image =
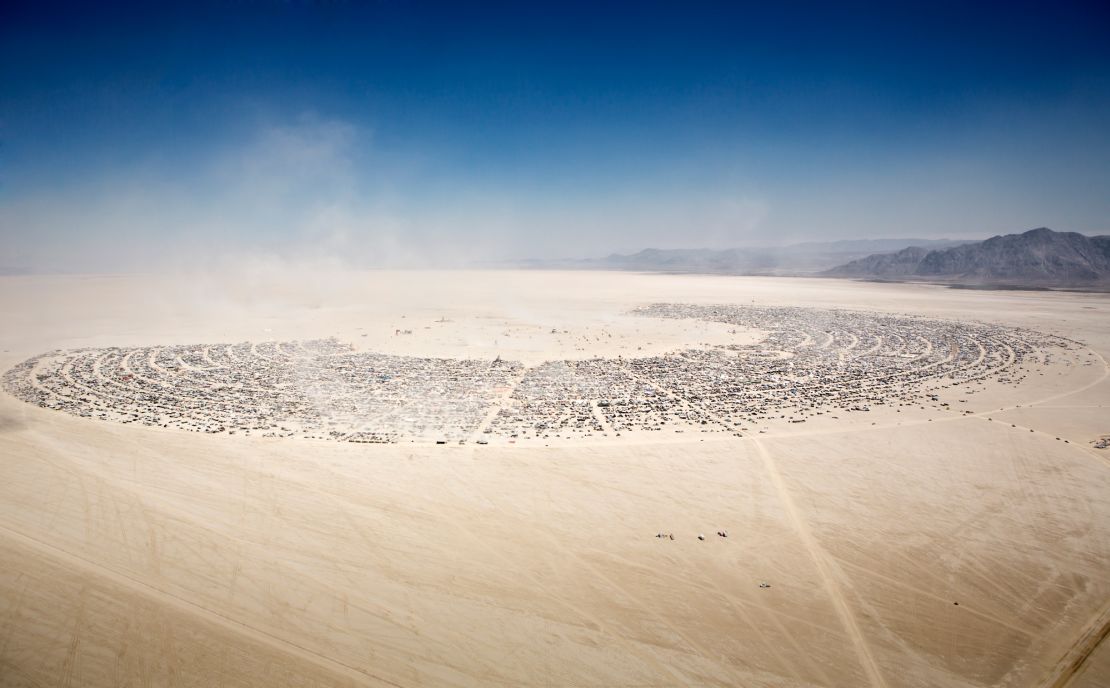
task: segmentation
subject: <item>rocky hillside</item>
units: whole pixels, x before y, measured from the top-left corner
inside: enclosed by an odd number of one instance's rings
[[[984,241],[947,248],[931,250],[919,247],[910,247],[894,253],[870,255],[824,272],[830,276],[936,280],[956,283],[1075,287],[1110,285],[1110,236],[1087,236],[1072,232],[1056,232],[1047,228],[1038,228],[1024,233],[993,237]]]

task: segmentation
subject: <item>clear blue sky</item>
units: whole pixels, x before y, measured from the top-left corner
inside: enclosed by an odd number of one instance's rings
[[[0,267],[119,269],[193,251],[313,252],[398,261],[462,257],[586,256],[653,246],[726,246],[861,237],[981,237],[1044,225],[1089,233],[1110,233],[1110,11],[1105,3],[751,3],[466,3],[391,2],[266,2],[113,4],[4,3],[0,20]]]

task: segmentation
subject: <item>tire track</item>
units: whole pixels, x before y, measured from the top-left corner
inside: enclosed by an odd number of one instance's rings
[[[293,656],[333,673],[343,675],[364,685],[391,686],[395,688],[403,688],[402,685],[318,653],[302,646],[178,596],[133,577],[66,551],[46,542],[24,534],[0,524],[0,531],[16,542],[56,560],[64,562],[76,569],[88,571],[146,597],[174,608],[191,616],[197,617],[276,650],[284,654]]]
[[[1041,684],[1043,688],[1066,688],[1080,673],[1086,660],[1110,635],[1110,604],[1107,604],[1088,626],[1053,669],[1045,681]]]
[[[797,508],[781,475],[771,455],[759,440],[752,437],[751,441],[762,459],[765,467],[779,495],[781,501],[803,544],[813,560],[821,577],[824,581],[827,592],[857,654],[861,665],[873,688],[886,688],[886,683],[840,587],[834,565],[812,534]]]

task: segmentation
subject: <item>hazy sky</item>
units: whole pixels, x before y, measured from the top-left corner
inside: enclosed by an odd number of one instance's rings
[[[982,237],[1040,226],[1094,233],[1110,233],[1110,10],[1101,3],[891,3],[648,3],[420,3],[395,0],[365,3],[191,2],[171,11],[159,4],[88,3],[81,9],[44,1],[0,8],[0,268],[134,270],[167,261],[245,255],[341,256],[357,262],[594,255],[656,247],[714,247],[862,237]]]

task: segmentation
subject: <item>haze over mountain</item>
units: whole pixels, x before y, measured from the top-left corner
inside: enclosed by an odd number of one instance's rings
[[[965,284],[1022,285],[1052,287],[1110,287],[1110,236],[1087,236],[1073,232],[1058,232],[1042,227],[1021,233],[992,237],[984,241],[945,248],[930,249],[926,246],[912,246],[893,253],[878,253],[840,265],[825,272],[827,276],[933,280]]]
[[[523,263],[529,267],[624,270],[637,271],[749,275],[771,274],[784,275],[801,275],[818,273],[843,263],[877,253],[894,252],[912,245],[942,248],[958,245],[967,241],[943,239],[865,239],[822,242],[806,242],[782,246],[769,246],[723,249],[667,249],[647,248],[631,254],[611,254],[603,258],[559,261],[532,260]]]

